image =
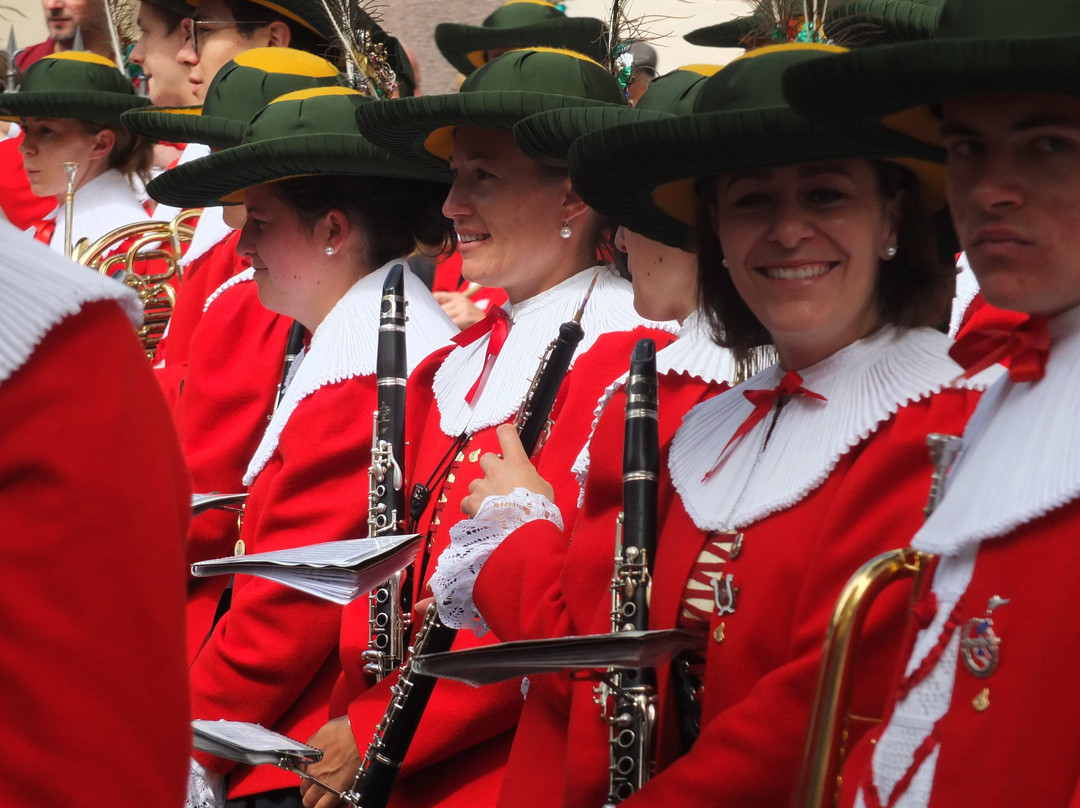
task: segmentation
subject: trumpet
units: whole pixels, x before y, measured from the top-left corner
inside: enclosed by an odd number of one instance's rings
[[[877,721],[850,714],[850,702],[862,626],[877,596],[891,583],[914,577],[912,605],[925,584],[927,572],[932,566],[934,555],[906,548],[880,554],[865,564],[849,579],[836,603],[823,647],[818,683],[793,803],[794,808],[824,808],[837,805],[841,780],[841,769],[851,728],[857,723],[874,725]],[[945,476],[961,446],[961,437],[934,432],[926,437],[934,469],[924,515],[929,517],[943,496]]]
[[[77,162],[68,161],[62,164],[66,177],[66,186],[64,206],[65,218],[64,255],[72,259],[73,243],[72,231],[73,225],[73,216],[75,185],[76,175],[79,167]]]

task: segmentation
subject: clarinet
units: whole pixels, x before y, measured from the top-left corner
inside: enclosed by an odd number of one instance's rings
[[[287,339],[281,378],[277,391],[274,407],[275,411],[284,398],[292,368],[297,356],[303,348],[303,343],[306,331],[305,327],[299,322],[294,320],[290,327]]]
[[[401,465],[404,455],[405,394],[407,373],[405,327],[404,267],[396,265],[389,270],[383,285],[379,327],[377,359],[377,408],[374,413],[368,503],[368,537],[402,534],[406,517],[404,475]],[[410,611],[402,602],[404,570],[378,586],[369,598],[370,647],[363,654],[365,672],[373,675],[377,681],[392,673],[403,661]]]
[[[418,655],[449,650],[457,633],[456,629],[446,627],[438,617],[436,606],[432,603],[428,608],[423,624],[391,690],[391,699],[369,745],[352,787],[345,797],[350,804],[367,808],[386,808],[395,781],[436,683],[435,678],[416,673],[412,661]],[[584,335],[580,322],[592,289],[591,285],[574,318],[560,326],[558,335],[549,345],[531,382],[530,389],[514,421],[527,454],[533,455],[550,429],[550,412],[574,354]]]
[[[655,552],[657,528],[657,487],[659,468],[656,355],[654,341],[644,338],[636,344],[632,354],[627,386],[623,463],[623,511],[617,518],[613,576],[611,586],[611,632],[648,630],[650,568]],[[652,774],[653,754],[653,731],[656,722],[657,702],[655,671],[650,668],[610,669],[606,681],[597,689],[609,730],[609,792],[605,808],[618,804],[642,787]]]

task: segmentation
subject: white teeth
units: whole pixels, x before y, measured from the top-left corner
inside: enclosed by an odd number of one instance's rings
[[[795,280],[806,279],[820,276],[829,272],[832,268],[832,264],[821,264],[817,265],[806,265],[798,267],[784,268],[786,267],[765,267],[764,270],[768,277],[772,279],[785,280]]]
[[[459,235],[459,241],[462,243],[471,243],[487,239],[489,236],[486,234],[482,234],[478,235]]]

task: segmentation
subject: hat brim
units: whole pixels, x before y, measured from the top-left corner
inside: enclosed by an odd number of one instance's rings
[[[514,125],[513,132],[518,147],[527,156],[540,163],[563,167],[568,165],[569,150],[574,141],[586,134],[625,123],[656,120],[671,115],[657,111],[612,105],[607,107],[582,107],[551,110],[530,116]]]
[[[690,248],[697,207],[697,179],[737,170],[741,171],[849,158],[897,159],[915,172],[929,210],[939,210],[944,204],[944,167],[927,159],[914,159],[888,144],[846,137],[800,119],[785,107],[673,116],[659,120],[612,127],[580,138],[570,149],[570,168],[576,190],[593,209],[636,232],[673,247]]]
[[[584,17],[564,17],[508,28],[478,26],[455,23],[442,23],[436,26],[435,35],[436,44],[443,56],[460,74],[469,75],[488,60],[483,56],[487,50],[545,47],[564,48],[579,52],[598,60],[604,57],[606,47],[604,23],[597,19]]]
[[[892,130],[926,143],[940,144],[940,125],[928,105],[966,96],[1014,94],[1080,94],[1080,36],[1069,36],[1010,40],[946,38],[862,49],[789,67],[782,78],[785,96],[794,109],[807,118],[825,124],[879,123]]]
[[[79,120],[110,124],[123,125],[121,117],[124,112],[151,104],[150,100],[143,97],[112,92],[90,91],[63,91],[59,92],[23,92],[0,95],[0,119],[11,120],[26,117],[70,118]]]
[[[229,197],[247,188],[290,177],[312,175],[340,175],[367,176],[448,183],[452,180],[445,166],[442,170],[414,161],[401,160],[375,147],[361,136],[329,133],[267,139],[227,149],[166,171],[148,184],[147,189],[151,196],[162,203],[178,207],[198,207],[232,203]]]
[[[356,116],[360,131],[374,143],[395,155],[422,158],[439,163],[445,163],[452,147],[454,129],[465,126],[511,131],[518,122],[536,113],[565,108],[590,107],[619,108],[614,104],[564,95],[519,91],[475,91],[455,94],[396,99],[358,106]]]
[[[242,142],[246,126],[244,122],[200,114],[201,106],[168,108],[154,107],[130,111],[121,116],[123,124],[132,131],[149,138],[170,142],[203,144],[215,148],[225,148],[238,145]]]

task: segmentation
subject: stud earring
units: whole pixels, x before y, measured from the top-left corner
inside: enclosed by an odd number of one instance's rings
[[[570,226],[568,220],[564,220],[564,223],[562,227],[559,232],[560,236],[564,239],[568,239],[572,236],[572,231]]]
[[[722,259],[722,264],[724,268],[729,268],[729,265],[727,259],[725,258],[726,259]]]
[[[327,245],[325,249],[325,253],[329,256],[333,256],[335,254],[335,250],[332,245]]]
[[[886,250],[887,260],[891,260],[897,255],[898,249],[895,245],[890,245]]]

